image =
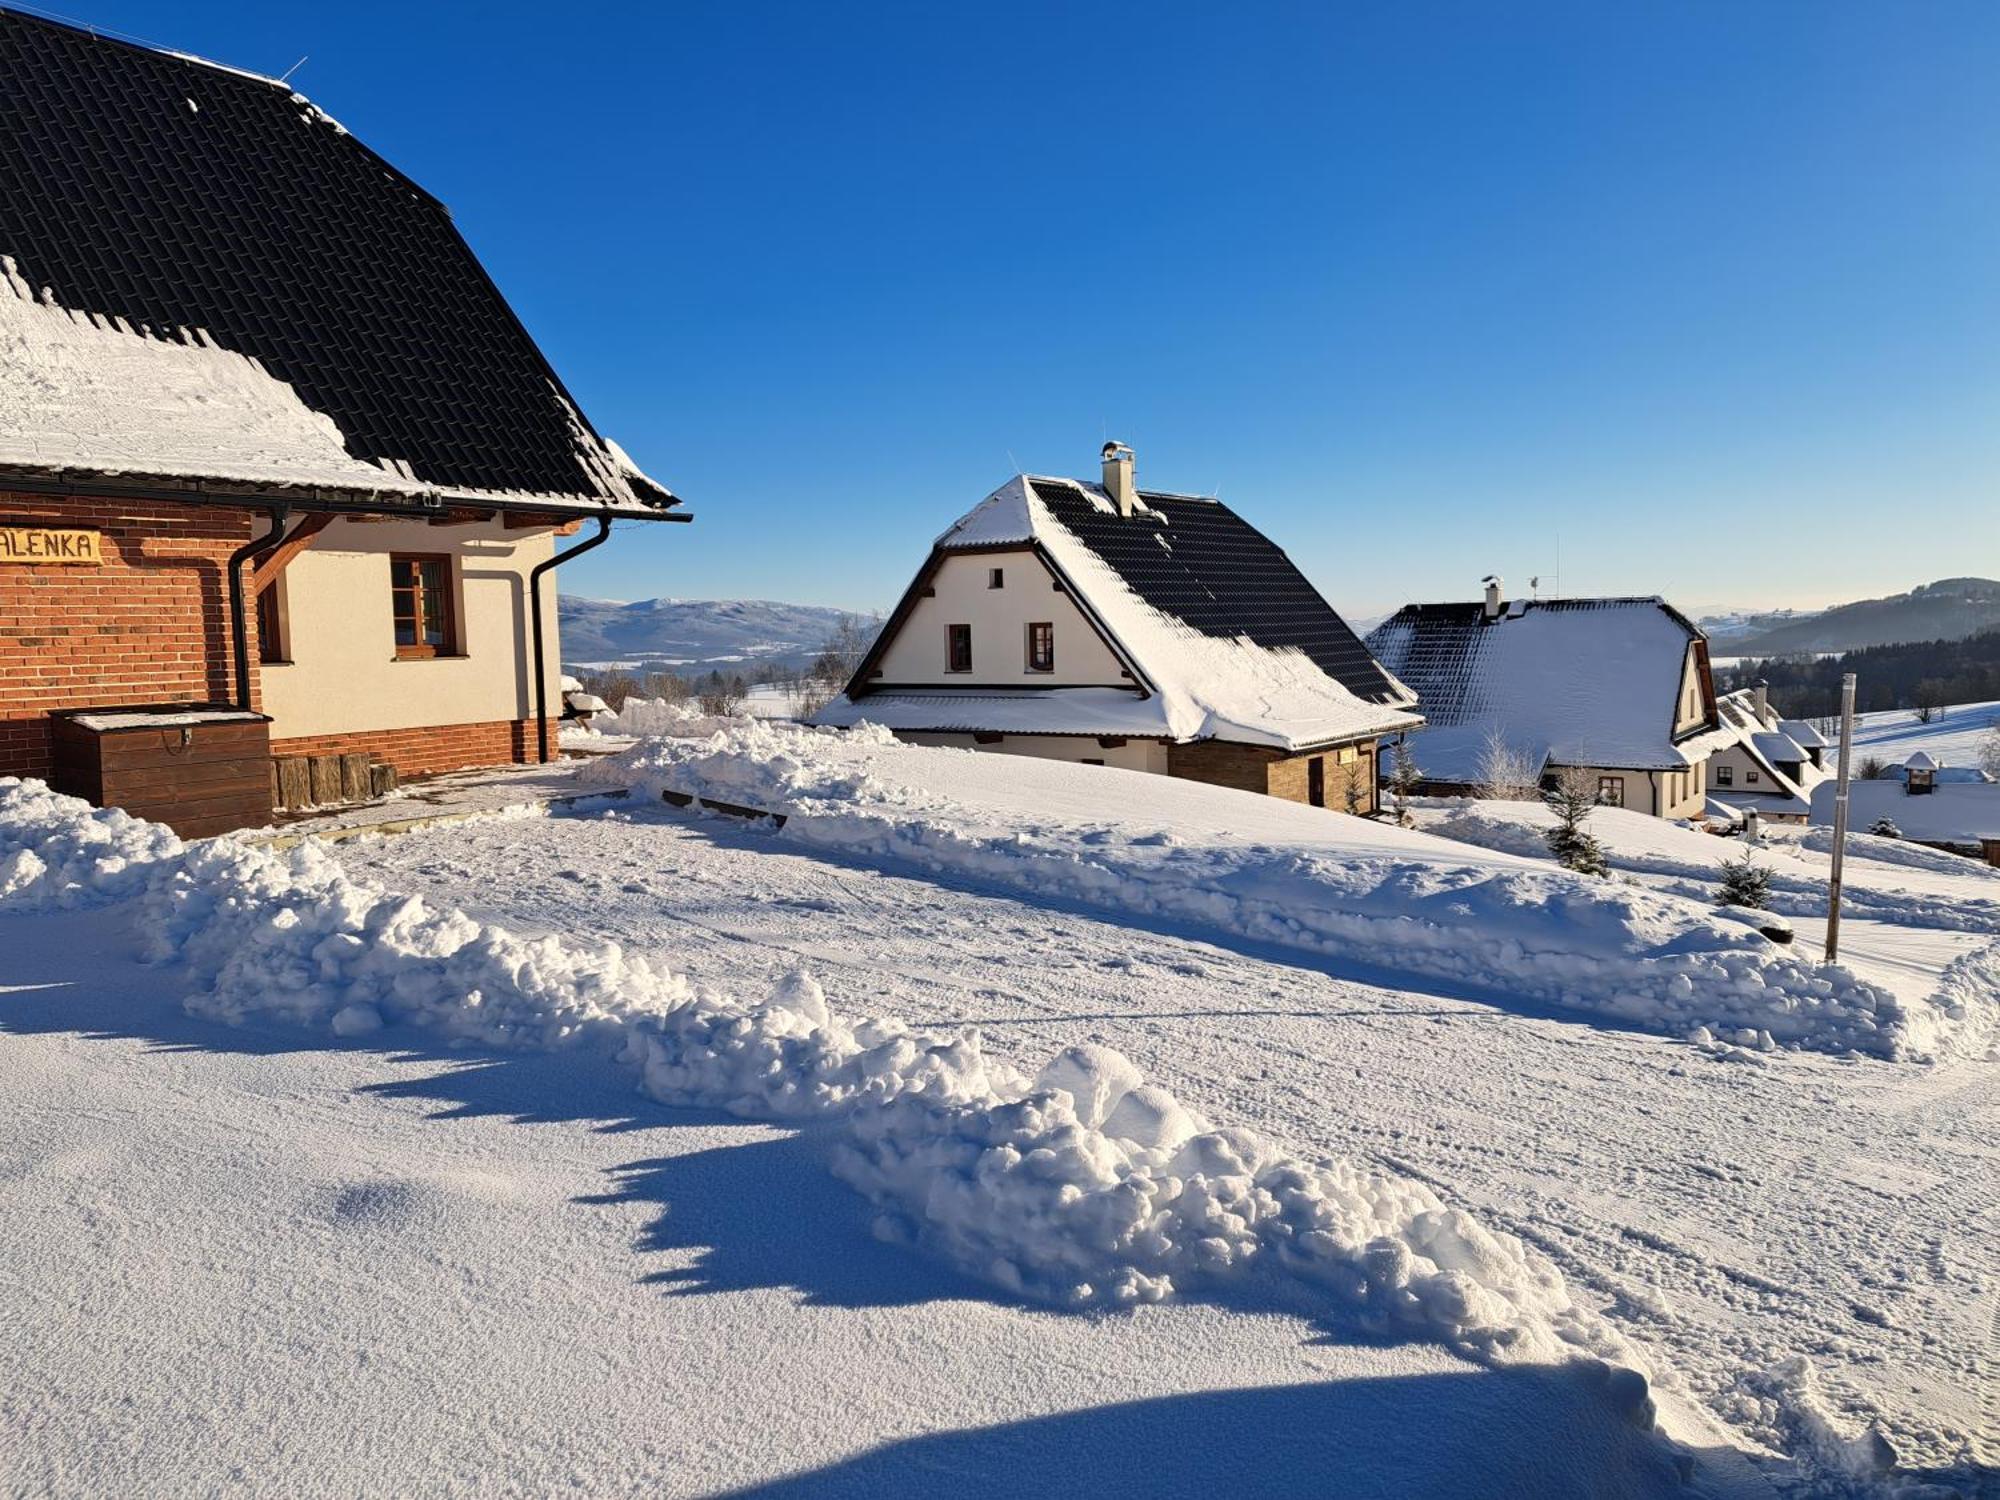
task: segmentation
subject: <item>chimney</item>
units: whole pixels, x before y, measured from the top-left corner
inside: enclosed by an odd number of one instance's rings
[[[1502,597],[1503,581],[1498,575],[1490,575],[1484,579],[1484,619],[1490,622],[1500,615],[1504,602]]]
[[[1759,721],[1770,727],[1768,700],[1768,680],[1760,679],[1753,684],[1752,695],[1755,712]]]
[[[1131,448],[1115,441],[1105,443],[1102,453],[1103,488],[1116,505],[1121,518],[1130,518],[1137,501],[1137,494],[1134,481],[1134,453]]]

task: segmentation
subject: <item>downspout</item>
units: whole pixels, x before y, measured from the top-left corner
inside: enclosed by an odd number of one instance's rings
[[[227,562],[230,616],[234,658],[236,707],[247,712],[251,707],[250,665],[248,658],[248,633],[242,571],[247,562],[273,549],[283,538],[290,511],[289,505],[276,504],[267,512],[271,530],[233,551]]]
[[[556,553],[532,569],[529,576],[534,698],[535,707],[538,763],[547,763],[550,759],[548,738],[544,648],[543,617],[540,603],[542,574],[602,544],[611,534],[611,517],[601,514],[597,517],[598,531],[596,535],[566,551]]]

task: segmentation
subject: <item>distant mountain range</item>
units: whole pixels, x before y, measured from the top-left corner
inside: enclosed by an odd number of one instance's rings
[[[2000,580],[1966,577],[1936,581],[1899,595],[1859,601],[1819,611],[1784,611],[1713,616],[1699,620],[1718,656],[1765,657],[1807,653],[1826,653],[1931,640],[1957,640],[2000,625]]]
[[[629,603],[563,595],[558,603],[562,654],[566,666],[613,664],[662,666],[679,672],[742,671],[764,664],[804,665],[819,653],[848,611],[764,600],[703,600],[660,598]]]

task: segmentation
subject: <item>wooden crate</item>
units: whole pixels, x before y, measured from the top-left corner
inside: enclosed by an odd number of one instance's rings
[[[221,705],[196,704],[67,710],[52,715],[54,748],[51,784],[56,790],[168,825],[184,837],[203,837],[240,828],[264,826],[272,819],[273,803],[267,716],[247,716]]]

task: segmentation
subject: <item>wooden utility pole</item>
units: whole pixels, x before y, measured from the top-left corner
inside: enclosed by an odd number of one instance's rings
[[[1837,961],[1845,844],[1848,830],[1849,795],[1856,681],[1854,672],[1843,675],[1839,751],[1834,816],[1825,958],[1827,964]]]

